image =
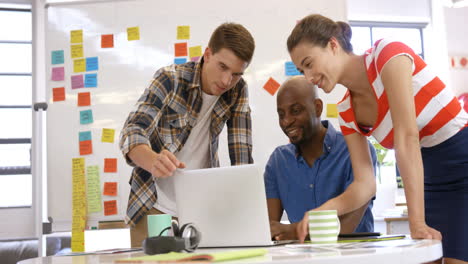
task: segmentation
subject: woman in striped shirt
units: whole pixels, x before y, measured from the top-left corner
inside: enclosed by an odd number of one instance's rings
[[[343,22],[336,22],[320,15],[310,15],[301,20],[293,30],[287,42],[290,55],[297,68],[305,75],[307,79],[329,94],[338,83],[345,86],[347,91],[343,99],[338,103],[340,127],[345,137],[351,156],[355,180],[343,194],[329,201],[316,210],[336,209],[340,215],[356,209],[366,203],[375,195],[375,181],[373,176],[372,165],[365,138],[372,135],[383,147],[395,149],[396,158],[404,184],[408,207],[411,236],[415,238],[441,239],[443,234],[443,246],[445,263],[461,263],[468,261],[468,251],[464,248],[468,243],[468,228],[464,226],[468,221],[468,128],[468,116],[452,92],[411,48],[400,42],[382,39],[362,55],[355,55],[352,51],[350,26]],[[298,236],[303,240],[307,233],[307,213],[298,228]]]

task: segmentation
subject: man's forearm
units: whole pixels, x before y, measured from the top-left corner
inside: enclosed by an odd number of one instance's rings
[[[149,172],[151,172],[151,161],[156,154],[149,146],[144,144],[140,144],[132,148],[127,154],[130,159],[138,166],[144,169]]]

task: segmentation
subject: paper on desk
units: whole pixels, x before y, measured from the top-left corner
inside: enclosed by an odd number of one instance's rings
[[[147,256],[124,259],[119,259],[114,262],[118,263],[130,263],[153,262],[179,262],[196,261],[219,262],[240,259],[246,258],[250,258],[264,255],[269,251],[266,249],[248,249],[246,250],[240,250],[223,252],[219,252],[207,254],[187,253],[179,253],[173,252],[162,254]]]

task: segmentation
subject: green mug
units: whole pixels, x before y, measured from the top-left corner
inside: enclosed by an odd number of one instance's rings
[[[308,214],[309,219],[308,220],[310,240],[312,244],[321,244],[336,243],[338,235],[340,232],[340,222],[337,214],[337,210],[323,210],[319,211],[309,211]]]
[[[148,215],[147,218],[148,233],[148,237],[152,237],[161,235],[162,236],[167,236],[169,230],[164,231],[162,234],[161,233],[161,231],[168,227],[170,228],[171,226],[172,216],[168,214],[156,214],[154,215]]]

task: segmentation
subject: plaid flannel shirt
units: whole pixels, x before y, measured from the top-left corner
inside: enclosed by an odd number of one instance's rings
[[[182,149],[196,121],[202,105],[201,82],[201,72],[202,62],[189,62],[184,64],[167,66],[160,69],[155,73],[152,81],[138,101],[135,108],[129,115],[120,134],[120,148],[128,164],[134,167],[130,181],[131,187],[125,220],[127,224],[134,225],[154,206],[157,198],[156,190],[152,175],[132,162],[127,155],[132,148],[140,144],[145,144],[151,147],[155,152],[160,153],[164,148],[175,154]],[[220,96],[211,114],[210,135],[210,159],[212,167],[219,167],[218,150],[219,135],[226,122],[228,127],[228,143],[230,160],[232,165],[253,163],[252,153],[251,120],[247,86],[246,82],[242,78],[234,87]]]

